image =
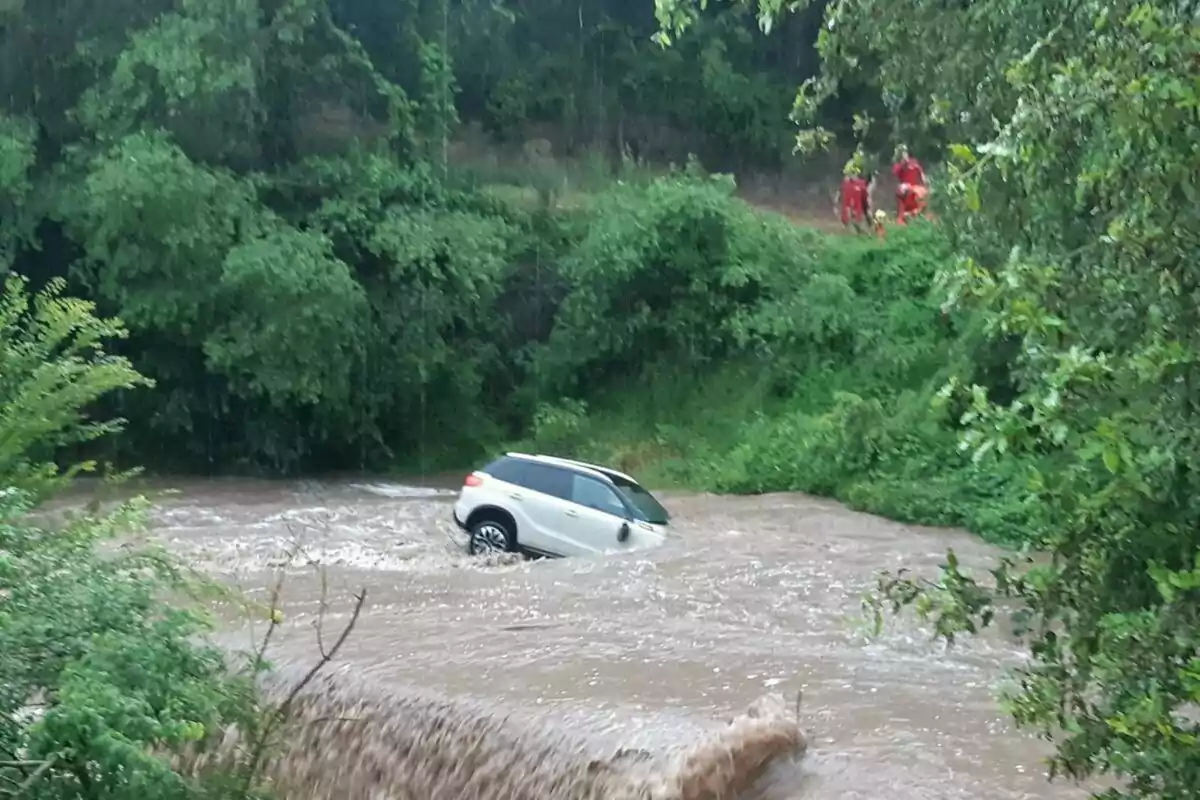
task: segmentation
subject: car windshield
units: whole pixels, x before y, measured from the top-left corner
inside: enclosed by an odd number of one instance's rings
[[[651,524],[666,525],[670,519],[667,511],[657,500],[654,496],[641,486],[628,480],[614,475],[609,475],[617,489],[632,506],[640,519]]]

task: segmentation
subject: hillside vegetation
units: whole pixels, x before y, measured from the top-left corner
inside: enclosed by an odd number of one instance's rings
[[[156,383],[153,390],[114,394],[109,410],[130,422],[107,456],[164,470],[288,472],[397,467],[420,470],[469,463],[489,444],[523,433],[534,411],[534,399],[611,383],[615,360],[650,359],[686,342],[699,358],[719,357],[731,346],[730,331],[692,336],[737,305],[748,305],[797,258],[789,244],[799,234],[755,218],[720,185],[670,175],[670,160],[684,168],[691,149],[735,166],[774,169],[791,145],[786,112],[799,66],[779,62],[786,45],[764,38],[747,15],[715,16],[706,32],[689,41],[703,52],[666,51],[649,40],[655,26],[652,7],[554,6],[518,13],[487,7],[335,0],[132,0],[68,15],[60,2],[0,7],[0,35],[6,60],[0,115],[0,261],[40,285],[57,276],[130,328],[119,350]],[[638,241],[630,221],[646,213],[660,220],[655,241]],[[483,153],[464,152],[462,121],[487,132]],[[638,143],[661,127],[680,146],[651,153]],[[586,319],[587,297],[603,294],[608,319]],[[658,182],[642,177],[646,159],[657,159]],[[691,296],[691,312],[673,309],[677,291]],[[658,257],[634,266],[630,248]],[[718,153],[743,154],[736,165]],[[694,250],[691,262],[669,256]],[[797,21],[799,38],[813,23]]]
[[[1017,544],[1034,540],[1039,531],[1035,506],[1029,502],[1019,463],[978,465],[958,446],[963,406],[943,396],[942,389],[951,376],[965,376],[998,392],[1011,391],[1001,351],[982,336],[979,321],[964,311],[944,312],[934,283],[952,255],[944,234],[932,226],[893,230],[886,240],[795,231],[796,260],[763,289],[755,302],[721,311],[714,303],[702,316],[705,330],[727,334],[729,343],[717,356],[694,348],[705,336],[692,335],[676,351],[623,360],[629,366],[612,382],[582,386],[575,394],[538,403],[530,436],[514,446],[614,464],[654,484],[738,493],[798,490],[842,499],[853,506],[904,521],[966,527],[995,541]]]

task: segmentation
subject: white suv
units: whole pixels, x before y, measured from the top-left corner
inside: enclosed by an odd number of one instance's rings
[[[645,489],[629,476],[604,467],[550,456],[509,453],[467,476],[453,511],[455,523],[470,534],[468,550],[471,554],[501,551],[543,556],[575,556],[652,547],[663,543],[669,519],[668,511]]]

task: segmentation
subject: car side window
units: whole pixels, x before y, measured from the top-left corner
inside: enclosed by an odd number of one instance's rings
[[[560,499],[570,499],[571,493],[571,486],[568,473],[562,470],[542,464],[526,462],[522,484],[528,488]]]
[[[589,477],[577,474],[572,476],[571,500],[580,505],[620,517],[626,517],[627,510],[612,488],[599,481]]]
[[[525,463],[515,459],[503,457],[482,469],[488,474],[499,480],[517,485],[523,485],[525,476]]]

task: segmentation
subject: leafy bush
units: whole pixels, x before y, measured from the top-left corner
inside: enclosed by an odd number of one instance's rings
[[[794,412],[777,419],[765,420],[747,431],[744,441],[731,455],[731,467],[716,488],[726,491],[751,492],[798,490],[823,495],[835,495],[848,480],[867,474],[876,467],[886,446],[886,431],[883,424],[883,407],[880,401],[840,392],[835,398],[833,407],[826,413],[816,417]]]
[[[121,420],[90,421],[85,410],[109,392],[148,385],[148,381],[136,372],[127,359],[110,355],[103,349],[108,341],[126,335],[121,324],[93,316],[93,303],[60,296],[65,282],[54,281],[32,299],[27,292],[27,280],[12,275],[5,281],[0,303],[0,487],[16,487],[31,493],[35,499],[53,493],[77,472],[93,468],[91,463],[78,464],[61,476],[54,458],[59,449],[98,439],[121,429]]]
[[[539,354],[540,373],[548,391],[563,393],[606,386],[616,377],[627,378],[665,358],[696,365],[735,349],[735,315],[761,301],[770,277],[786,275],[801,281],[812,266],[806,254],[811,237],[779,218],[759,214],[733,195],[734,183],[727,177],[704,178],[681,172],[643,186],[619,184],[594,199],[583,238],[561,264],[560,271],[567,288],[546,345]]]
[[[118,322],[94,317],[91,303],[62,297],[60,281],[30,299],[23,280],[12,276],[0,296],[0,576],[0,793],[40,798],[187,798],[207,794],[207,780],[176,773],[165,758],[233,721],[252,726],[256,706],[251,682],[232,675],[223,653],[203,641],[209,622],[202,614],[163,601],[184,595],[194,584],[169,556],[149,546],[117,546],[117,538],[138,533],[145,503],[135,499],[109,512],[78,514],[61,524],[34,523],[29,514],[89,463],[60,471],[54,460],[62,447],[120,431],[120,420],[92,421],[85,411],[108,392],[147,383],[125,359],[107,354],[105,344],[125,332]]]
[[[41,766],[45,768],[30,797],[111,797],[180,798],[197,796],[203,786],[171,769],[165,758],[233,721],[248,723],[255,708],[252,683],[231,676],[223,652],[195,638],[208,630],[207,620],[196,612],[163,605],[163,591],[187,589],[185,577],[167,556],[150,549],[102,551],[108,541],[136,530],[143,504],[134,502],[104,516],[84,515],[54,530],[34,526],[23,519],[32,506],[26,495],[9,488],[0,499],[0,586],[5,586],[0,602],[0,748],[5,762],[21,762],[21,767],[0,766],[0,782],[20,783]]]
[[[567,399],[557,405],[547,404],[540,405],[534,415],[530,436],[539,451],[550,454],[561,453],[580,453],[587,443],[585,437],[588,424],[588,408],[586,403]]]
[[[1024,475],[1025,465],[1017,463],[1000,470],[978,467],[959,451],[952,427],[930,410],[928,395],[912,394],[886,402],[838,392],[831,408],[817,416],[796,410],[748,425],[739,444],[725,458],[712,488],[735,492],[801,491],[840,499],[852,507],[917,524],[965,527],[993,541],[1014,544],[1036,541],[1042,526]]]

